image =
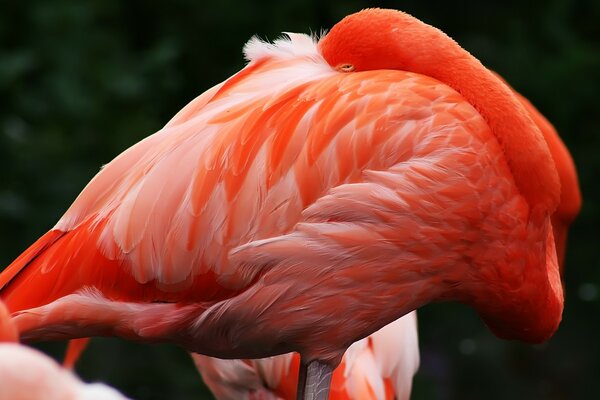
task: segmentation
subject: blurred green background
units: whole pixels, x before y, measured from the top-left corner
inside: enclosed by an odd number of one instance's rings
[[[328,28],[345,15],[363,8],[377,6],[402,9],[446,32],[530,99],[555,124],[571,151],[579,170],[584,198],[583,212],[573,227],[567,259],[565,320],[555,337],[546,345],[530,346],[496,339],[472,311],[462,306],[447,304],[430,305],[419,312],[422,366],[415,380],[413,399],[600,399],[600,234],[600,124],[598,116],[600,85],[600,2],[568,0],[532,1],[338,1],[329,3],[321,0],[217,1],[32,1],[2,1],[0,7],[0,265],[5,265],[54,224],[98,168],[129,146],[160,128],[170,117],[193,98],[243,67],[242,46],[254,33],[273,40],[281,31],[306,32]],[[133,344],[114,339],[96,339],[77,367],[83,379],[108,382],[135,399],[211,399],[185,352],[172,346]],[[42,344],[43,349],[60,357],[65,344]]]

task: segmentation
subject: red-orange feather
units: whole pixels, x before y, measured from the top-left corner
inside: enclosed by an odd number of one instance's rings
[[[130,265],[122,260],[109,259],[98,249],[96,244],[104,224],[90,220],[70,232],[50,231],[7,268],[7,277],[14,276],[2,288],[2,297],[13,311],[32,308],[48,303],[86,287],[94,287],[102,292],[107,298],[115,300],[141,302],[165,301],[172,302],[184,301],[189,302],[214,301],[230,296],[235,292],[221,287],[216,281],[213,271],[200,275],[184,285],[171,289],[167,287],[157,287],[156,282],[152,280],[143,284],[135,280],[129,271]],[[18,268],[18,273],[12,273]],[[34,251],[38,253],[31,256]]]

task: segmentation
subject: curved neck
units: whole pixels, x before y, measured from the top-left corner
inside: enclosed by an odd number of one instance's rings
[[[508,87],[476,59],[440,30],[426,24],[407,14],[395,10],[369,9],[347,17],[334,26],[328,35],[320,41],[319,48],[326,61],[334,68],[344,71],[343,65],[348,65],[355,71],[386,69],[404,70],[432,77],[455,89],[480,113],[501,145],[518,189],[533,208],[540,206],[546,213],[552,213],[559,202],[560,186],[558,175],[547,145],[541,133],[524,108]]]
[[[416,50],[411,56],[405,36],[399,44],[403,47],[401,51],[403,57],[410,57],[407,65],[410,71],[430,76],[444,83],[459,92],[483,117],[501,145],[518,189],[532,207],[542,205],[547,212],[552,213],[559,203],[560,193],[560,183],[556,168],[547,144],[541,132],[512,90],[486,68],[474,57],[439,30],[422,23],[423,34],[435,29],[434,35],[429,36],[429,51]]]

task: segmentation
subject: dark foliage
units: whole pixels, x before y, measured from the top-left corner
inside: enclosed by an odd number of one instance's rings
[[[253,33],[273,40],[282,31],[309,32],[329,27],[346,14],[367,7],[379,6],[402,9],[445,31],[534,102],[561,132],[578,165],[585,201],[583,212],[572,230],[566,273],[567,303],[562,326],[554,338],[543,346],[530,346],[496,339],[467,307],[445,304],[431,305],[420,311],[422,366],[415,383],[413,399],[600,399],[600,258],[599,254],[600,190],[600,122],[597,111],[600,86],[600,2],[573,0],[483,2],[479,1],[374,1],[342,0],[330,3],[320,0],[217,1],[113,1],[33,0],[25,2],[3,2],[0,6],[0,252],[0,265],[7,265],[21,251],[52,226],[98,168],[133,143],[155,131],[192,98],[234,73],[243,65],[241,47]],[[79,372],[85,379],[106,381],[136,399],[210,399],[186,354],[176,347],[132,344],[114,339],[97,339],[81,360]],[[42,346],[57,357],[62,353],[63,344]]]

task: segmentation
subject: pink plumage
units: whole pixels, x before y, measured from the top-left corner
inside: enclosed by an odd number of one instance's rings
[[[116,390],[102,384],[85,384],[69,371],[62,368],[52,359],[36,350],[16,343],[17,332],[3,303],[0,301],[0,400],[128,400]]]

